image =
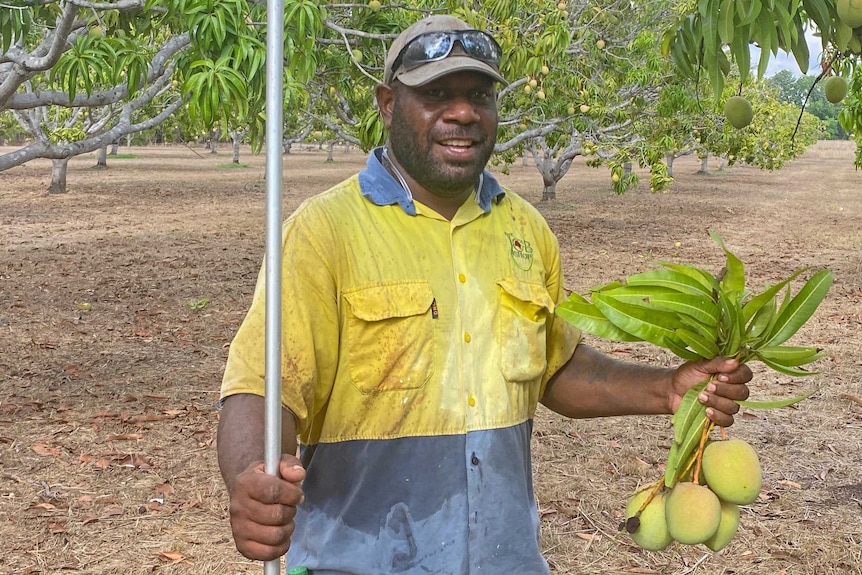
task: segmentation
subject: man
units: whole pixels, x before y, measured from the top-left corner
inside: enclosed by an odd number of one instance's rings
[[[538,544],[539,521],[532,485],[529,444],[536,403],[570,417],[672,413],[689,387],[717,373],[702,399],[712,420],[729,426],[752,376],[748,368],[720,358],[669,370],[619,363],[581,344],[578,330],[554,316],[554,306],[565,298],[557,241],[533,206],[501,187],[484,168],[496,141],[500,48],[491,37],[450,16],[434,16],[409,27],[392,43],[376,98],[390,141],[370,154],[364,171],[305,203],[285,222],[283,249],[283,453],[279,479],[263,473],[264,282],[259,281],[252,306],[231,347],[222,388],[224,403],[219,430],[219,463],[230,494],[231,523],[237,548],[250,559],[269,560],[286,553],[288,566],[306,566],[314,574],[549,573]],[[299,434],[301,459],[294,458]]]

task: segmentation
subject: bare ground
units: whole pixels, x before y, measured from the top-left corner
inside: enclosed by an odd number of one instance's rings
[[[0,574],[229,574],[261,572],[261,565],[244,560],[233,548],[214,448],[217,392],[229,342],[247,307],[264,248],[264,158],[244,151],[246,167],[228,168],[229,152],[213,155],[180,146],[129,149],[137,158],[109,158],[109,169],[95,171],[93,156],[71,161],[68,194],[45,197],[50,165],[39,160],[0,174]],[[715,229],[746,264],[753,289],[784,278],[800,267],[831,267],[837,279],[821,309],[793,341],[826,349],[817,374],[802,381],[754,367],[753,399],[786,397],[817,389],[811,398],[792,408],[770,411],[745,409],[729,434],[751,441],[761,457],[765,480],[759,501],[743,508],[741,529],[729,547],[716,555],[697,545],[655,553],[642,551],[617,530],[627,497],[639,485],[661,478],[670,437],[668,417],[568,421],[540,409],[536,422],[534,466],[546,554],[556,574],[669,573],[801,575],[862,574],[862,478],[862,377],[862,173],[854,171],[852,144],[823,141],[778,173],[740,166],[695,176],[699,164],[693,157],[676,161],[676,182],[669,193],[654,195],[642,188],[619,197],[607,190],[606,173],[577,164],[557,189],[557,201],[541,203],[541,181],[534,169],[517,165],[500,181],[537,204],[560,238],[569,290],[580,290],[655,266],[655,260],[695,263],[717,271],[724,257],[705,231]],[[334,163],[324,163],[325,153],[314,149],[285,156],[285,212],[364,165],[363,153],[336,151]],[[622,358],[666,364],[676,360],[652,346],[590,342]]]

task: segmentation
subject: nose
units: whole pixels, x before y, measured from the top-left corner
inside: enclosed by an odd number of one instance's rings
[[[479,121],[480,117],[475,105],[467,94],[453,95],[447,103],[444,117],[447,121],[451,121],[463,124],[475,123]]]

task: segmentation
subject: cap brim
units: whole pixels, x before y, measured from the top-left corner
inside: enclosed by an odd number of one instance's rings
[[[495,69],[481,61],[465,56],[454,55],[437,61],[424,64],[412,70],[398,74],[394,77],[405,85],[413,87],[420,86],[452,73],[466,71],[472,71],[482,73],[505,85],[509,84]]]

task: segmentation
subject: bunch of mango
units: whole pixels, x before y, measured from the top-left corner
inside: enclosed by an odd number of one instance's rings
[[[732,540],[738,530],[740,515],[739,506],[754,503],[761,489],[761,470],[757,454],[751,445],[740,439],[728,439],[708,443],[703,450],[701,462],[701,473],[689,481],[679,481],[669,490],[663,483],[638,491],[627,502],[625,527],[635,542],[644,549],[655,551],[662,550],[675,541],[688,545],[703,544],[713,551],[721,550]]]

